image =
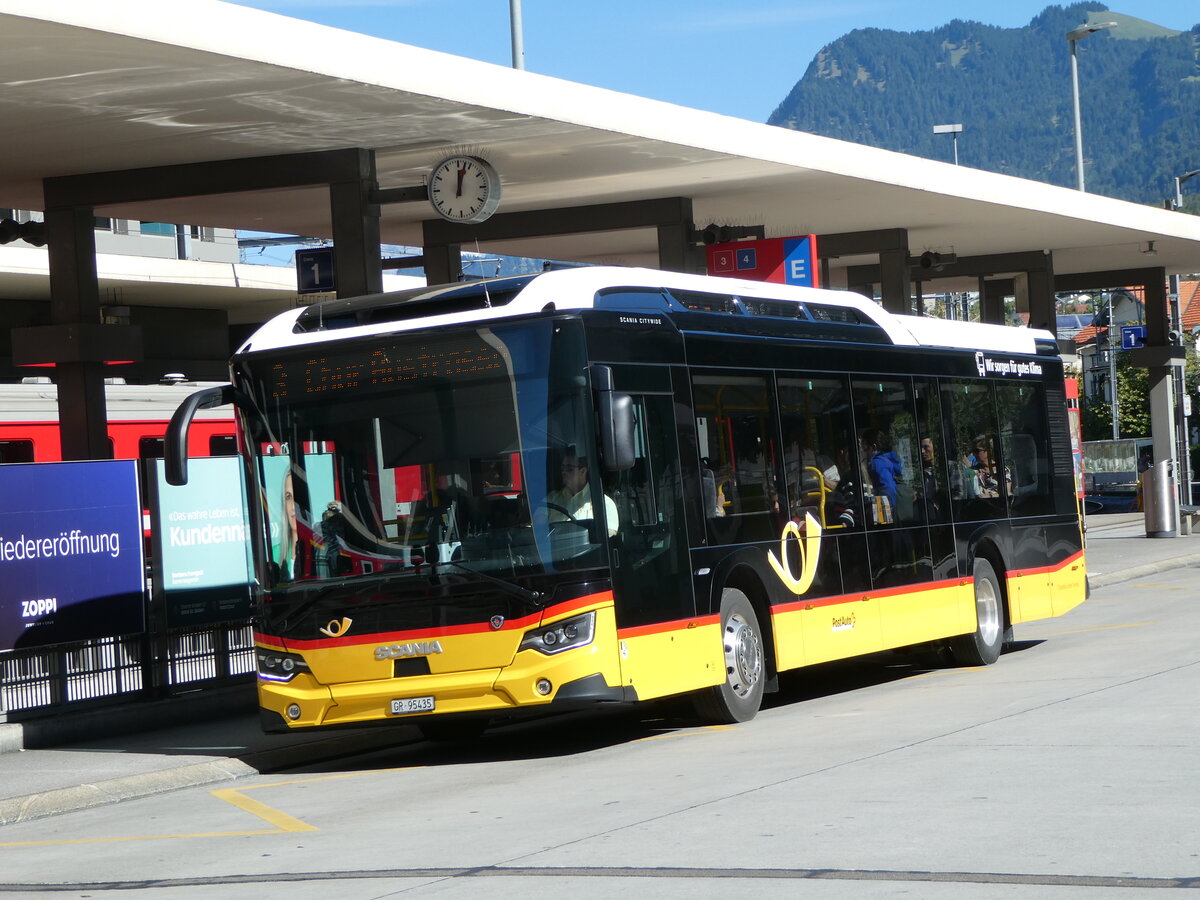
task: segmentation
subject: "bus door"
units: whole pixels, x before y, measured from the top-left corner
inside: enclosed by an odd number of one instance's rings
[[[691,578],[684,515],[684,492],[676,429],[675,405],[670,390],[669,372],[664,369],[628,371],[614,367],[618,390],[630,391],[621,383],[646,385],[649,373],[664,378],[663,393],[632,392],[635,424],[635,465],[627,471],[604,473],[604,491],[616,504],[619,520],[617,534],[610,543],[616,618],[621,642],[623,682],[636,688],[639,698],[659,696],[698,686],[696,670],[704,668],[700,656],[712,650],[688,624],[696,612]]]

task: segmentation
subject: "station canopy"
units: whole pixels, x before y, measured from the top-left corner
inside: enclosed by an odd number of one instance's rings
[[[1200,272],[1200,217],[796,132],[466,59],[211,0],[56,1],[0,0],[0,112],[0,206],[42,209],[42,178],[348,148],[374,151],[380,189],[421,187],[435,162],[455,151],[485,157],[504,183],[500,212],[524,212],[670,197],[692,198],[694,225],[764,226],[768,237],[904,228],[912,254],[927,250],[969,256],[1050,250],[1056,275],[1162,266],[1168,274]],[[324,186],[123,203],[95,210],[98,216],[328,237],[332,234],[328,193]],[[587,262],[657,266],[656,229],[640,228],[503,240],[465,250]],[[427,202],[412,201],[382,206],[381,236],[384,243],[421,246],[423,221],[435,217]],[[845,283],[844,266],[873,262],[865,257],[832,260],[831,283]]]

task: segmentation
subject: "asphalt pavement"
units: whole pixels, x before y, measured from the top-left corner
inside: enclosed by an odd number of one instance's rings
[[[294,735],[265,735],[259,728],[253,683],[206,696],[130,705],[130,709],[97,711],[48,723],[0,724],[0,826],[184,788],[230,781],[252,774],[274,772],[421,739],[411,725]],[[1200,534],[1163,538],[1147,538],[1142,514],[1095,515],[1088,519],[1087,562],[1092,590],[1178,568],[1200,566]]]

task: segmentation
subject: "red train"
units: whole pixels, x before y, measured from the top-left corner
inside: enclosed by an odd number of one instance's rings
[[[106,384],[108,431],[114,460],[162,457],[163,436],[170,417],[184,397],[203,387],[205,383],[181,381],[169,384],[144,385]],[[61,460],[57,387],[50,382],[0,384],[0,463],[56,462]],[[189,436],[189,454],[195,456],[236,455],[237,447],[234,422],[227,409],[199,411]]]

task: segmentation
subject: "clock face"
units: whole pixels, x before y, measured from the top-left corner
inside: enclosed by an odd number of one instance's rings
[[[469,156],[454,156],[441,161],[431,172],[428,185],[429,199],[435,211],[446,220],[461,223],[479,223],[490,217],[498,207],[500,199],[500,180],[493,167],[481,158]]]

